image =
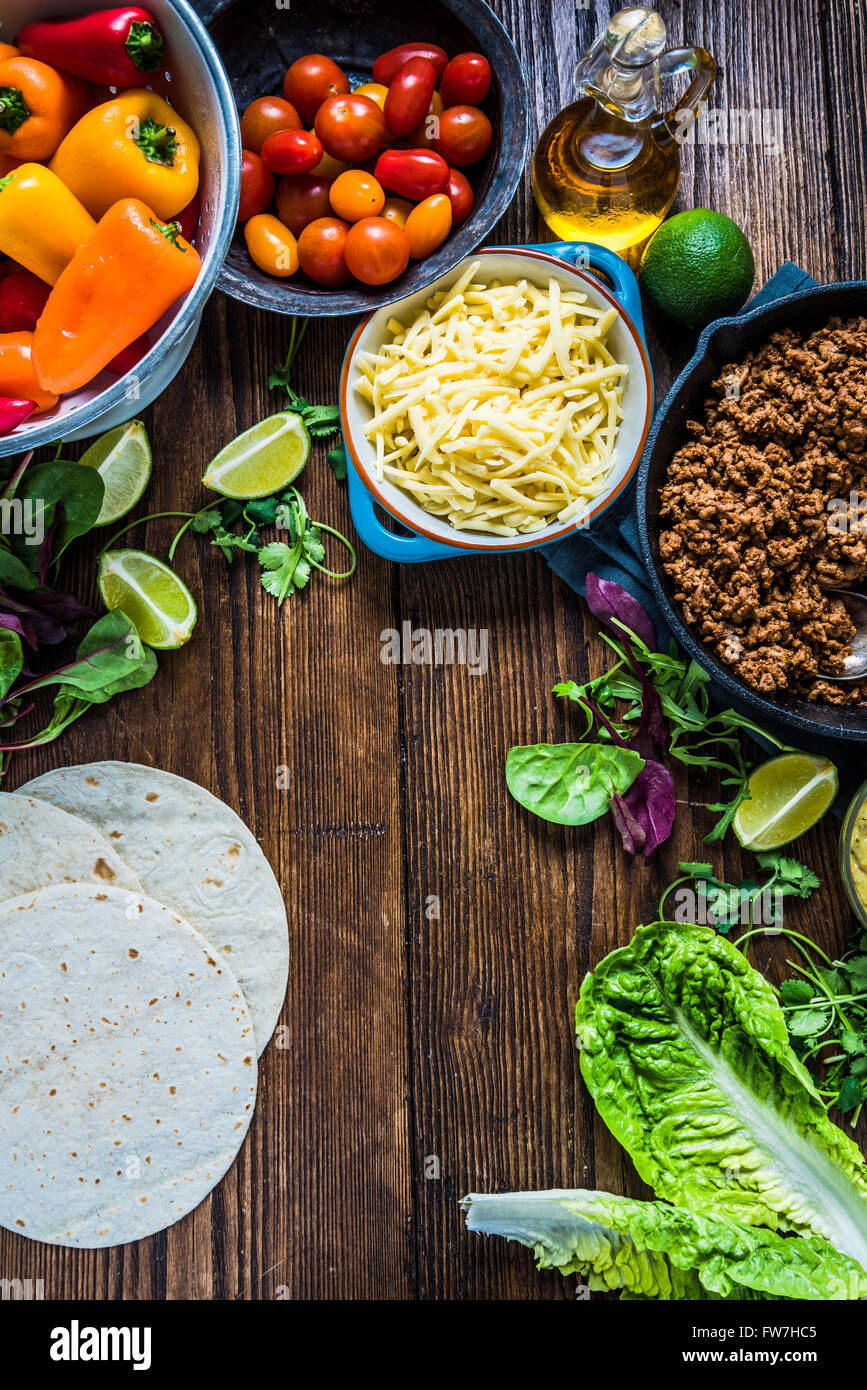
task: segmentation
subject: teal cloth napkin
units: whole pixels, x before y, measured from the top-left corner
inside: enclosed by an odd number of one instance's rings
[[[642,604],[653,619],[660,645],[666,647],[671,634],[654,596],[641,555],[630,488],[626,498],[622,498],[585,531],[543,548],[542,552],[553,571],[578,593],[584,594],[587,573],[591,571],[622,586]],[[817,736],[810,738],[798,735],[798,747],[831,759],[840,769],[841,792],[834,809],[842,814],[858,787],[867,777],[867,744]],[[748,303],[742,312],[765,305],[817,282],[797,265],[787,261]],[[793,737],[785,726],[762,720],[771,735],[788,744]],[[725,693],[712,682],[711,693],[718,704],[727,705],[729,701]],[[770,750],[772,745],[764,741],[763,746]]]

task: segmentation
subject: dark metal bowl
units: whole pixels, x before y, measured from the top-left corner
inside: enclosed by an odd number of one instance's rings
[[[199,8],[209,12],[211,34],[226,66],[240,111],[256,96],[280,91],[286,69],[298,56],[320,51],[336,59],[353,82],[370,80],[374,58],[400,42],[416,40],[436,42],[452,55],[468,50],[481,52],[489,59],[493,73],[492,91],[484,104],[495,131],[492,146],[484,161],[468,170],[477,200],[469,217],[429,259],[412,263],[402,277],[387,286],[371,288],[355,284],[336,290],[316,285],[300,273],[290,281],[278,280],[260,271],[249,258],[241,230],[236,233],[219,281],[220,288],[241,301],[279,313],[322,316],[365,314],[422,289],[463,260],[486,237],[510,203],[527,162],[529,133],[526,83],[514,45],[498,19],[482,0],[292,0],[281,9],[271,0],[203,0]]]
[[[789,327],[810,331],[822,326],[833,316],[847,318],[867,313],[867,280],[808,288],[742,315],[717,321],[701,334],[695,354],[672,387],[653,424],[638,474],[636,504],[638,526],[644,560],[657,599],[680,646],[710,673],[734,706],[758,722],[776,721],[799,731],[867,741],[867,708],[831,706],[793,696],[776,699],[765,698],[752,690],[712,653],[684,623],[682,614],[672,597],[672,585],[661,564],[659,552],[659,496],[671,458],[686,438],[685,421],[702,417],[710,385],[726,364],[741,361],[747,352],[760,346],[773,332]]]

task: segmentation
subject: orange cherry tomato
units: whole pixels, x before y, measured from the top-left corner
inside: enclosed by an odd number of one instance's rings
[[[310,134],[303,130],[282,130],[270,135],[263,144],[261,157],[268,168],[274,173],[285,176],[311,172],[320,162],[324,153],[321,143],[315,134]]]
[[[344,251],[346,265],[353,276],[367,285],[377,286],[389,283],[405,272],[410,256],[410,244],[406,233],[394,223],[382,217],[366,217],[352,226],[347,234]]]
[[[315,131],[325,150],[335,158],[353,164],[362,163],[377,154],[382,148],[386,134],[385,116],[377,104],[368,97],[351,94],[331,96],[323,102],[316,114]]]
[[[383,217],[403,229],[407,219],[413,208],[413,204],[406,199],[395,197],[390,197],[385,200],[381,213]]]
[[[238,222],[245,222],[251,217],[265,211],[270,205],[274,197],[275,183],[273,176],[259,155],[245,149],[242,153],[241,182],[241,191],[238,218]]]
[[[490,119],[480,110],[468,104],[448,107],[439,118],[439,134],[434,143],[434,148],[450,165],[461,167],[472,164],[484,157],[491,145],[493,134]]]
[[[350,229],[349,224],[337,218],[323,217],[312,222],[305,227],[298,240],[298,255],[301,268],[316,283],[331,287],[343,285],[351,278],[344,256],[344,251]]]
[[[436,86],[437,74],[433,64],[425,58],[417,57],[412,59],[403,67],[390,84],[384,108],[385,119],[390,132],[400,138],[407,137],[424,118],[427,112]]]
[[[372,100],[384,110],[385,102],[389,88],[381,83],[369,82],[354,88],[354,94],[366,96]]]
[[[474,195],[472,187],[465,175],[458,170],[451,168],[449,183],[446,192],[452,207],[452,217],[453,225],[457,226],[464,222],[471,212],[474,205]]]
[[[361,170],[347,170],[339,175],[330,188],[330,202],[336,216],[354,224],[365,217],[378,215],[382,211],[385,201],[385,194],[381,186],[373,176]]]
[[[441,95],[436,89],[432,96],[427,113],[424,118],[408,137],[408,142],[411,147],[418,148],[433,148],[434,140],[438,137],[439,131],[438,119],[446,108]]]
[[[269,274],[282,278],[290,276],[297,271],[299,263],[298,251],[296,239],[290,230],[275,216],[266,213],[254,216],[245,224],[244,235],[250,256],[258,267]]]
[[[300,129],[302,124],[300,116],[293,105],[280,97],[267,95],[256,99],[247,107],[241,119],[241,135],[243,147],[261,155],[263,145],[269,136],[281,130]]]
[[[350,83],[344,72],[333,60],[322,54],[310,54],[297,59],[289,68],[283,81],[283,94],[287,101],[294,105],[305,123],[312,123],[320,106],[331,95],[350,92]]]
[[[422,259],[430,255],[446,238],[451,230],[453,217],[451,203],[447,193],[432,195],[421,202],[410,212],[405,225],[405,233],[409,241],[411,258]]]
[[[277,188],[276,199],[276,210],[279,218],[297,239],[307,225],[314,221],[331,215],[328,180],[321,178],[315,173],[291,176],[282,179]]]

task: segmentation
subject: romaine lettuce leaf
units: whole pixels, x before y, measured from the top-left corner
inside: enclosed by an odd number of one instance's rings
[[[867,1272],[818,1237],[788,1237],[716,1216],[586,1190],[471,1195],[464,1199],[468,1230],[502,1236],[533,1248],[539,1268],[557,1267],[564,1275],[579,1274],[592,1291],[620,1290],[624,1297],[662,1300],[739,1299],[795,1299],[833,1301],[856,1299],[867,1296]]]
[[[857,1147],[829,1120],[811,1079],[789,1046],[784,1019],[772,988],[734,946],[707,928],[660,921],[638,929],[630,945],[612,953],[585,979],[575,1014],[582,1072],[602,1118],[632,1157],[638,1171],[660,1196],[679,1206],[754,1225],[821,1236],[867,1269],[867,1166]]]

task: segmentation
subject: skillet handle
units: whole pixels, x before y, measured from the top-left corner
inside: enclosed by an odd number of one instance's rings
[[[552,255],[579,269],[598,270],[609,280],[612,294],[622,306],[643,339],[644,335],[643,313],[637,279],[625,260],[606,247],[590,242],[535,243],[527,248]]]

